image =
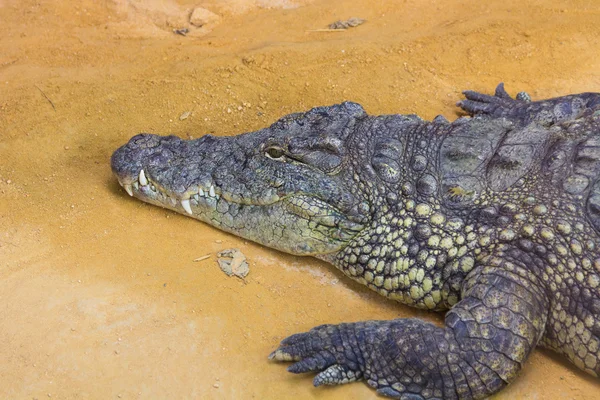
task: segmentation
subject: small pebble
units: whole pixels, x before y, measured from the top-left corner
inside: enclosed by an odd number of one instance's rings
[[[220,16],[214,13],[207,9],[200,7],[196,7],[198,8],[193,9],[189,20],[191,24],[197,27],[201,27],[207,24],[214,23],[218,23],[220,19]]]

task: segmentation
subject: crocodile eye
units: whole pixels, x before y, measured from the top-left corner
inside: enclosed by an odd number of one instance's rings
[[[282,148],[278,147],[268,147],[270,148],[266,149],[265,154],[266,156],[272,159],[281,159],[283,158],[285,154]]]

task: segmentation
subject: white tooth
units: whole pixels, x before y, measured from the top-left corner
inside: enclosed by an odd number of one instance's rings
[[[199,190],[199,195],[204,197],[205,195],[204,191],[201,187]]]
[[[127,193],[131,196],[133,196],[132,185],[130,184],[124,184],[123,186]]]
[[[193,214],[192,211],[190,204],[190,200],[188,199],[184,199],[186,200],[182,200],[181,203],[182,206],[187,213],[191,215]]]
[[[143,169],[141,169],[139,175],[139,183],[143,186],[144,186],[148,185],[148,181],[146,177]]]
[[[215,190],[213,185],[210,186],[209,194],[211,197],[215,197]]]

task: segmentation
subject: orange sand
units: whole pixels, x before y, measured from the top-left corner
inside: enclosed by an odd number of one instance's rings
[[[460,91],[467,88],[490,92],[501,79],[512,93],[526,89],[535,99],[582,91],[600,91],[600,3],[594,0],[514,0],[380,1],[212,0],[198,3],[222,16],[219,23],[192,30],[187,38],[172,33],[172,29],[185,26],[193,1],[143,0],[68,1],[0,0],[0,361],[0,398],[245,398],[317,398],[322,399],[371,398],[376,394],[362,383],[315,390],[309,376],[294,376],[265,358],[283,337],[323,323],[416,316],[440,319],[378,297],[318,260],[288,256],[241,240],[193,220],[129,198],[110,175],[110,153],[139,131],[197,137],[206,133],[229,135],[264,127],[284,114],[347,100],[361,102],[369,113],[417,113],[428,119],[439,113],[455,119]],[[546,351],[536,351],[519,379],[496,399],[597,399],[600,384]],[[237,246],[248,256],[252,268],[246,283],[224,275],[215,264],[215,252]],[[353,16],[368,19],[366,24],[344,32],[307,32]],[[197,264],[191,260],[209,253],[213,257]],[[192,112],[186,120],[178,118],[186,111]]]

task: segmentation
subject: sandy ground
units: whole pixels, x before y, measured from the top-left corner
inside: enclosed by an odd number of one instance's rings
[[[361,102],[370,113],[418,113],[427,119],[439,114],[455,119],[461,89],[491,90],[503,79],[509,91],[527,90],[536,98],[600,89],[600,3],[595,0],[562,1],[558,0],[336,1],[210,1],[202,3],[162,0],[0,1],[0,349],[0,398],[257,398],[372,398],[376,394],[361,383],[317,390],[311,386],[312,376],[294,376],[265,358],[282,338],[322,323],[415,316],[440,319],[377,297],[318,260],[293,257],[240,240],[196,221],[129,198],[119,186],[108,168],[110,153],[139,131],[194,137],[206,134],[229,135],[261,128],[287,113],[348,100]],[[546,351],[535,351],[520,378],[496,399],[598,399],[600,384]],[[240,247],[250,260],[251,272],[246,282],[225,276],[216,265],[214,253],[228,247]],[[171,31],[188,25],[189,9],[200,4],[219,14],[220,21],[191,31],[186,38]],[[343,32],[309,32],[351,15],[368,19],[365,25]],[[206,254],[214,255],[208,261],[191,261]]]

